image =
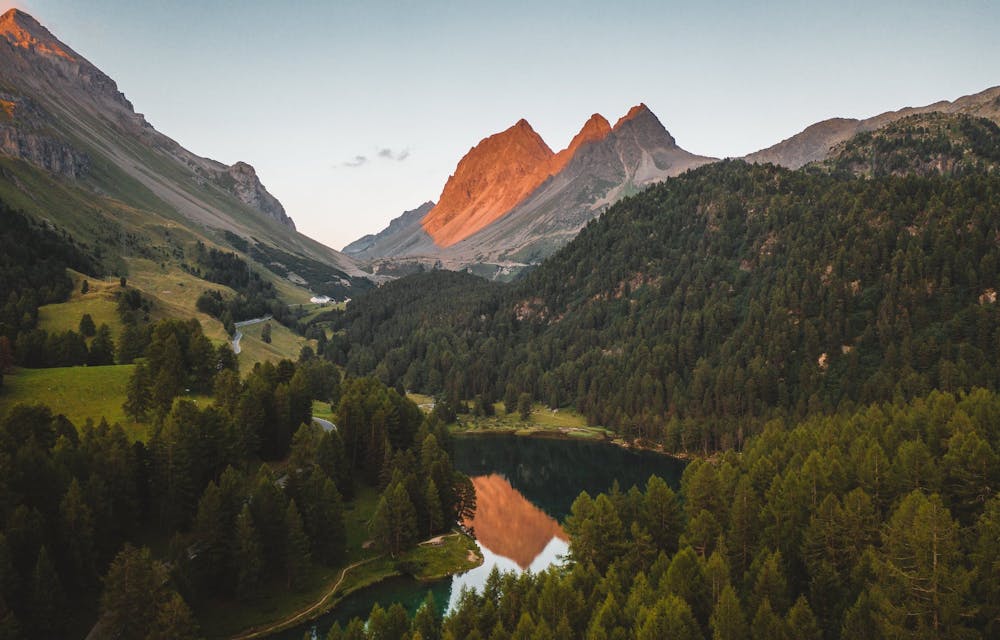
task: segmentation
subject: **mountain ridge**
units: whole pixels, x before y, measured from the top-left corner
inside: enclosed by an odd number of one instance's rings
[[[267,190],[254,168],[242,160],[229,165],[193,153],[154,128],[119,89],[116,82],[24,11],[13,9],[0,16],[0,159],[4,180],[0,180],[2,192],[37,214],[52,218],[69,229],[100,239],[114,249],[120,243],[104,237],[111,233],[131,233],[138,238],[163,232],[178,223],[215,241],[228,243],[225,234],[232,233],[248,242],[271,244],[282,251],[331,266],[346,276],[365,277],[352,259],[295,231],[294,222],[278,199]],[[37,189],[47,182],[46,191],[74,193],[59,200],[47,195],[51,206],[41,210]],[[71,199],[89,203],[85,208],[68,204]],[[36,176],[28,166],[43,172]]]

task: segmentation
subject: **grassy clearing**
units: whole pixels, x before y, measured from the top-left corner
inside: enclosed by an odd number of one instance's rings
[[[217,289],[228,295],[234,295],[233,291],[227,287],[202,280],[169,263],[163,266],[150,260],[140,259],[129,259],[128,285],[137,287],[145,296],[153,301],[151,320],[167,318],[197,318],[201,324],[205,335],[217,343],[229,340],[222,324],[218,320],[196,310],[196,300],[206,288]]]
[[[119,422],[132,439],[144,439],[146,427],[126,419],[121,406],[125,398],[125,389],[135,365],[113,365],[97,367],[74,367],[39,369],[19,369],[13,374],[4,376],[4,386],[0,398],[0,413],[19,403],[40,403],[49,406],[54,412],[63,414],[77,426],[82,426],[88,417],[96,423],[103,417],[111,423]]]
[[[63,414],[78,427],[82,427],[88,418],[96,424],[104,417],[110,424],[119,423],[131,439],[145,441],[148,436],[149,423],[136,423],[125,416],[122,406],[125,400],[125,390],[135,365],[110,365],[97,367],[72,367],[37,369],[19,369],[13,374],[5,375],[3,389],[0,393],[0,415],[19,403],[40,403],[48,406],[57,414]],[[195,401],[201,408],[213,402],[210,396],[191,395],[182,397]]]
[[[480,565],[484,561],[473,539],[458,532],[441,537],[439,543],[422,544],[404,554],[399,561],[399,567],[419,580],[428,581],[440,579],[452,574],[467,571]]]
[[[434,401],[434,397],[422,394],[408,392],[405,396],[419,406],[425,413],[429,413],[433,409]]]
[[[332,411],[330,403],[318,400],[314,400],[312,406],[312,415],[317,418],[324,419],[336,423],[334,412]]]
[[[498,403],[494,406],[496,415],[489,417],[477,417],[470,415],[460,415],[457,422],[450,428],[457,433],[475,433],[498,432],[529,436],[570,437],[588,439],[605,439],[613,436],[613,432],[601,427],[588,426],[585,417],[574,410],[565,408],[553,410],[540,403],[534,404],[529,418],[523,422],[516,413],[505,414],[502,403]]]
[[[302,346],[309,344],[315,349],[316,343],[296,334],[276,321],[271,320],[271,344],[266,343],[261,340],[261,331],[266,323],[259,323],[242,327],[243,337],[240,342],[241,352],[238,357],[240,364],[241,371],[245,374],[251,370],[254,363],[267,361],[276,362],[282,359],[297,360]]]
[[[74,283],[73,293],[66,302],[40,306],[38,327],[50,332],[78,331],[80,319],[85,314],[91,314],[96,327],[106,323],[111,329],[112,335],[117,339],[123,327],[117,313],[116,295],[120,288],[118,280],[102,280],[90,277],[72,270],[66,270]],[[87,294],[79,292],[84,279],[88,282],[89,289]]]

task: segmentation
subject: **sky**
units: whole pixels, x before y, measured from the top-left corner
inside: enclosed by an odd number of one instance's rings
[[[346,0],[263,2],[252,0],[86,0],[0,0],[0,12],[14,6],[29,12],[60,39],[107,73],[152,125],[193,152],[230,164],[242,160],[254,165],[263,183],[284,205],[300,231],[337,249],[365,234],[377,232],[404,211],[437,198],[460,158],[482,139],[525,118],[555,151],[564,147],[595,111],[613,122],[640,101],[648,105],[684,149],[706,156],[738,156],[767,147],[829,117],[862,117],[974,93],[1000,83],[1000,3],[993,0],[807,1],[636,0],[559,2],[525,1]]]

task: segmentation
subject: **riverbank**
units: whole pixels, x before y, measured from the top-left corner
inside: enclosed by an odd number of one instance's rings
[[[691,454],[667,452],[661,444],[626,439],[610,429],[587,425],[584,417],[571,409],[553,410],[536,403],[527,419],[523,420],[516,414],[505,414],[502,403],[496,403],[494,416],[481,416],[461,415],[456,422],[449,426],[451,433],[461,436],[511,436],[554,439],[573,439],[600,442],[630,450],[651,452],[678,459],[689,461],[695,457]]]
[[[408,575],[421,582],[431,582],[478,567],[484,561],[473,539],[464,533],[455,531],[423,542],[395,559],[380,555],[355,562],[333,574],[327,573],[324,585],[321,590],[312,589],[307,605],[299,601],[285,616],[271,608],[262,607],[272,620],[246,627],[237,633],[228,632],[220,633],[221,629],[213,627],[204,629],[208,637],[247,640],[266,637],[310,622],[334,610],[342,600],[352,594],[394,577]],[[220,623],[227,618],[225,611],[221,611]]]

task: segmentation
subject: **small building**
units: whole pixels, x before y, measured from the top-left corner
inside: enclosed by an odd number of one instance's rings
[[[321,295],[319,296],[314,296],[310,298],[310,302],[312,303],[325,305],[331,303],[331,299],[329,296]]]

